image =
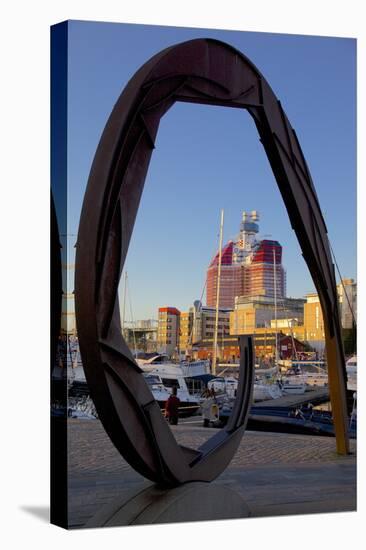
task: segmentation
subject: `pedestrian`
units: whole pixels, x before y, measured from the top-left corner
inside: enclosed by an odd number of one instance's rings
[[[180,400],[177,396],[177,387],[173,387],[172,394],[168,399],[165,406],[165,415],[170,425],[178,425],[178,416],[179,410]]]

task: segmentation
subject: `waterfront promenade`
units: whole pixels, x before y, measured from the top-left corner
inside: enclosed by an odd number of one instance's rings
[[[335,438],[247,431],[244,436],[237,452],[229,466],[214,483],[224,484],[238,492],[246,500],[252,517],[326,512],[351,511],[356,509],[356,441],[351,439],[351,455],[342,458],[335,453]],[[102,507],[120,496],[123,492],[149,484],[128,465],[115,449],[98,420],[70,419],[69,424],[69,521],[71,527],[81,527]],[[173,428],[173,432],[179,443],[196,448],[217,430],[203,427],[193,417]]]

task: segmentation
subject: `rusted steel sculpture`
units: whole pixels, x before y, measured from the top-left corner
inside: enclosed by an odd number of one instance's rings
[[[253,352],[251,338],[240,337],[241,354],[239,390],[232,416],[227,426],[196,451],[177,444],[121,334],[117,291],[161,117],[177,101],[208,104],[247,109],[254,120],[287,209],[289,217],[318,292],[324,316],[330,387],[338,452],[348,453],[344,358],[341,340],[335,279],[325,224],[311,177],[295,133],[268,83],[256,68],[244,55],[225,43],[210,39],[198,39],[179,44],[160,52],[139,69],[122,92],[108,120],[95,155],[83,204],[77,244],[75,294],[77,324],[81,354],[90,391],[103,425],[114,444],[127,461],[140,473],[153,481],[170,486],[193,480],[210,481],[222,472],[232,458],[244,431],[251,400],[253,377]]]

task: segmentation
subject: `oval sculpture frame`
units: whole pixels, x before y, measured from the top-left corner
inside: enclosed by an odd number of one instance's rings
[[[177,101],[225,106],[246,109],[253,118],[284,201],[289,217],[320,298],[324,318],[330,387],[338,453],[348,453],[345,395],[345,370],[334,271],[325,224],[311,177],[295,133],[271,88],[259,71],[244,55],[227,44],[213,39],[196,39],[167,48],[152,58],[137,71],[120,96],[109,118],[95,154],[83,203],[77,242],[75,280],[75,307],[80,349],[88,385],[102,423],[111,440],[130,465],[147,478],[169,487],[190,481],[210,481],[222,472],[233,457],[244,431],[251,402],[253,379],[253,350],[251,337],[240,337],[241,356],[238,394],[232,415],[227,426],[196,451],[177,444],[134,359],[122,336],[118,302],[118,287],[161,117]]]

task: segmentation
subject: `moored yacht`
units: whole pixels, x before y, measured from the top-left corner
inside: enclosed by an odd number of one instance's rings
[[[283,394],[304,394],[306,390],[306,383],[302,374],[301,370],[289,369],[286,373],[286,375],[282,377],[280,382]]]
[[[279,384],[275,382],[264,382],[259,380],[254,382],[253,391],[253,402],[276,399],[282,396],[283,392]]]
[[[179,416],[190,416],[198,412],[200,406],[199,401],[200,391],[194,392],[193,390],[189,391],[183,369],[178,365],[167,363],[165,364],[156,364],[154,368],[150,368],[146,369],[143,375],[155,400],[157,401],[161,409],[164,410],[166,402],[172,393],[172,388],[177,387],[177,396],[180,400],[179,412]]]
[[[292,376],[297,376],[299,382],[304,382],[308,386],[317,386],[319,387],[328,385],[328,376],[327,367],[325,361],[308,360],[304,361],[296,361],[292,360],[289,364],[285,373],[285,377],[288,374]]]
[[[346,361],[347,384],[347,389],[353,391],[357,391],[357,356],[355,355],[351,357]]]
[[[185,361],[177,363],[172,362],[167,355],[156,353],[147,358],[137,358],[136,360],[138,365],[146,372],[153,370],[159,366],[170,366],[174,368],[180,367],[184,377],[191,377],[209,374],[210,370],[209,360]]]
[[[278,383],[271,381],[263,381],[257,378],[254,383],[253,388],[253,401],[255,402],[279,398],[282,396],[282,392]],[[230,399],[235,399],[238,385],[238,379],[231,377],[218,377],[211,380],[207,383],[208,389],[214,389],[216,394],[225,394]]]

